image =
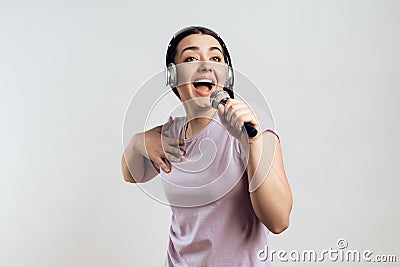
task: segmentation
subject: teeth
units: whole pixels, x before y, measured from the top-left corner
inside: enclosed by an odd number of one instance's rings
[[[213,81],[209,79],[199,79],[201,80],[196,80],[195,83],[201,83],[199,82],[208,83],[213,83]]]

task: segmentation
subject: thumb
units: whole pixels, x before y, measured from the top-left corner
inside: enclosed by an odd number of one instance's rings
[[[219,104],[218,107],[218,113],[221,119],[222,118],[224,117],[224,106],[221,104]]]

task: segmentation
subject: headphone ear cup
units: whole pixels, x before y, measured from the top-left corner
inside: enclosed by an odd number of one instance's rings
[[[228,66],[227,71],[227,79],[225,84],[225,88],[226,87],[231,89],[233,87],[234,83],[234,75],[233,68],[230,66]]]
[[[234,99],[233,87],[234,83],[234,74],[232,66],[227,65],[227,77],[225,85],[223,90],[227,92],[232,100],[233,99]]]
[[[167,87],[168,85],[172,88],[175,88],[177,85],[177,72],[176,67],[174,63],[169,63],[167,68],[166,71],[166,83]]]

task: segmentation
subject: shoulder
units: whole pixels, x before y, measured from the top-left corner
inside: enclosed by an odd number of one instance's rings
[[[172,119],[172,121],[169,126],[165,127],[163,127],[163,133],[165,136],[178,138],[183,129],[186,122],[186,118],[184,117],[176,117]]]
[[[262,133],[269,131],[275,134],[279,139],[279,135],[275,125],[274,119],[271,111],[268,105],[261,106],[256,103],[251,103],[252,108],[256,116],[260,129]]]

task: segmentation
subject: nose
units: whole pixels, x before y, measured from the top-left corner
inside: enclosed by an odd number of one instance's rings
[[[210,64],[208,62],[202,61],[199,66],[198,68],[198,72],[204,73],[205,72],[212,72],[212,68]]]

